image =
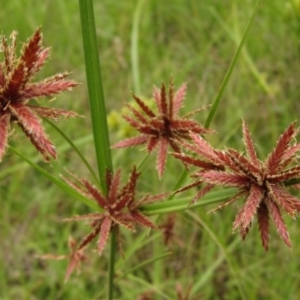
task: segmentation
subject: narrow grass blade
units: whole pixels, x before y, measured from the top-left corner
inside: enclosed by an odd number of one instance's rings
[[[176,199],[172,201],[166,201],[158,203],[150,204],[141,207],[141,211],[147,215],[165,214],[166,213],[182,211],[195,208],[197,207],[209,205],[224,201],[235,195],[237,193],[237,189],[230,188],[222,190],[211,192],[204,196],[197,202],[191,205],[190,206],[191,197],[182,198],[180,199]]]
[[[211,122],[216,112],[216,111],[224,92],[232,73],[243,46],[245,42],[253,23],[259,7],[261,0],[257,0],[255,7],[247,26],[237,50],[233,58],[221,85],[220,89],[217,95],[211,108],[207,119],[205,124],[205,128],[209,128]],[[185,180],[188,174],[187,170],[184,170],[174,189],[174,190],[178,189]],[[169,200],[170,200],[174,197],[170,196]]]
[[[226,260],[231,273],[231,274],[235,280],[240,295],[239,299],[243,299],[244,300],[248,299],[246,296],[243,284],[236,269],[231,260],[228,253],[226,248],[223,245],[219,239],[215,234],[209,227],[199,216],[192,212],[188,211],[187,214],[192,218],[209,234],[211,238],[216,244],[219,248],[221,252],[224,256]]]
[[[139,65],[139,61],[138,40],[141,15],[143,7],[147,0],[139,0],[136,6],[133,18],[133,23],[131,35],[131,64],[132,68],[133,86],[134,93],[139,94],[140,92],[140,82]]]
[[[5,177],[9,175],[19,171],[22,169],[28,168],[29,166],[26,162],[23,162],[19,163],[14,163],[13,165],[2,170],[1,169],[0,176],[0,180]],[[80,145],[85,144],[92,141],[92,135],[88,135],[86,136],[78,139],[74,142],[76,145]],[[61,153],[66,151],[70,149],[70,145],[66,143],[62,144],[64,145],[60,145],[57,147],[58,153],[62,154]],[[41,157],[39,156],[35,156],[31,161],[35,163],[39,162],[41,159]]]
[[[134,274],[129,274],[128,277],[131,281],[134,281],[146,287],[155,292],[157,296],[161,296],[160,300],[174,300],[173,298],[169,297],[166,293],[162,292],[161,288],[159,288],[143,279],[139,277],[132,275]]]
[[[252,14],[248,23],[245,31],[242,37],[242,39],[228,69],[226,74],[224,78],[219,91],[215,99],[211,109],[209,115],[205,124],[205,127],[208,128],[214,116],[216,111],[224,92],[232,73],[235,66],[237,60],[241,52],[243,46],[246,40],[252,26],[259,7],[261,0],[257,0]]]
[[[267,95],[271,97],[273,97],[273,92],[272,88],[268,83],[263,75],[263,74],[260,73],[253,60],[249,54],[246,48],[245,47],[242,49],[242,53],[244,60],[249,68],[254,77]],[[227,34],[237,45],[238,47],[240,37],[238,34],[234,35],[229,27],[215,8],[212,7],[208,10],[210,11],[212,15],[220,26]],[[238,20],[238,17],[234,18]]]
[[[79,150],[74,143],[70,140],[68,136],[65,135],[63,131],[59,128],[52,122],[46,119],[43,119],[54,128],[66,141],[71,147],[78,155],[89,171],[94,180],[98,185],[100,188],[99,184],[100,185],[99,181],[94,171],[91,166],[86,159]]]
[[[178,180],[175,186],[174,187],[173,191],[175,191],[182,187],[187,178],[189,174],[189,173],[186,168],[185,168]],[[172,201],[175,196],[174,192],[173,194],[171,194],[168,198],[169,202],[171,199]]]
[[[53,183],[55,184],[65,192],[69,194],[71,197],[76,199],[80,201],[94,210],[99,211],[99,206],[95,203],[86,198],[78,193],[72,188],[70,187],[62,181],[56,178],[42,168],[40,167],[12,146],[9,146],[9,149],[25,161],[30,165],[37,171],[43,175],[47,178]]]
[[[125,251],[124,256],[126,259],[125,261],[123,258],[119,258],[118,263],[117,261],[116,266],[120,271],[122,268],[126,268],[125,264],[132,258],[134,259],[136,257],[136,253],[146,245],[149,244],[154,241],[161,238],[161,234],[160,232],[156,232],[150,236],[148,231],[146,230],[145,230],[135,237],[133,241],[129,244],[127,246],[124,250]]]
[[[146,260],[130,269],[118,277],[117,280],[119,280],[123,278],[137,270],[140,269],[145,266],[156,261],[158,261],[171,255],[173,253],[169,251],[156,257]]]
[[[198,279],[196,278],[195,278],[191,292],[191,296],[193,296],[193,295],[201,292],[201,288],[207,283],[214,274],[215,270],[221,265],[226,258],[223,252],[220,255],[209,268],[206,269],[205,272],[200,275]],[[240,237],[239,236],[226,248],[226,252],[228,256],[229,255],[241,241]]]

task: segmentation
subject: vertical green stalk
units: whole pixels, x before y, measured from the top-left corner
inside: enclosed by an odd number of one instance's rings
[[[94,140],[98,169],[102,188],[105,192],[107,189],[105,181],[105,174],[107,169],[112,171],[112,164],[109,139],[107,122],[106,117],[106,112],[100,65],[94,17],[93,4],[93,0],[79,0],[80,8],[81,23],[83,43],[86,72],[90,109],[92,123]]]
[[[80,13],[83,44],[87,82],[92,123],[95,149],[96,151],[97,165],[100,178],[101,187],[104,192],[107,193],[107,188],[105,178],[106,170],[112,171],[112,161],[111,156],[107,122],[104,94],[102,85],[102,81],[100,63],[98,51],[93,6],[92,0],[79,0]],[[112,230],[111,237],[108,287],[108,299],[113,300],[114,282],[114,269],[116,245],[116,235],[115,230]]]
[[[115,260],[116,250],[117,240],[116,242],[117,238],[116,227],[113,227],[111,231],[110,242],[110,256],[108,274],[109,272],[108,283],[108,300],[113,300],[114,286],[114,278]]]

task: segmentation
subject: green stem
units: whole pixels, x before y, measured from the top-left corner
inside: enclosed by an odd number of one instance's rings
[[[83,43],[87,81],[91,116],[98,169],[101,185],[103,192],[107,194],[108,187],[106,185],[106,174],[107,170],[112,171],[112,163],[109,138],[104,95],[103,90],[99,55],[97,42],[95,22],[94,18],[93,1],[91,0],[79,0],[81,23]],[[113,300],[114,282],[114,270],[116,246],[116,240],[114,231],[113,230],[111,237],[110,257],[109,266],[109,274],[108,299]]]
[[[119,276],[118,275],[117,281],[121,280],[122,279],[128,275],[142,268],[143,267],[156,261],[160,261],[160,260],[169,256],[173,254],[171,253],[173,252],[169,251],[152,258],[145,260],[141,263],[128,270],[126,270],[126,272]],[[127,256],[126,257],[127,259]]]
[[[231,260],[230,255],[229,257],[228,251],[217,236],[213,231],[199,216],[192,212],[187,212],[187,214],[191,217],[203,227],[208,233],[212,239],[216,244],[225,258],[229,267],[230,272],[231,272],[236,284],[240,294],[240,299],[246,300],[247,298],[244,289],[242,281],[235,267],[235,266]]]
[[[49,173],[44,169],[39,166],[20,152],[18,150],[11,146],[9,146],[9,149],[25,161],[36,170],[49,179],[49,180],[71,196],[71,197],[76,199],[80,201],[84,204],[90,207],[94,210],[99,211],[99,206],[96,202],[91,200],[80,194],[68,185],[66,184],[62,181],[56,178]]]
[[[211,192],[203,197],[201,200],[194,204],[190,204],[192,198],[188,197],[182,198],[171,201],[167,199],[163,202],[148,204],[142,207],[141,210],[147,215],[156,215],[185,210],[217,203],[228,199],[235,195],[238,189],[229,188],[223,190]],[[30,165],[37,171],[47,178],[53,183],[70,195],[71,197],[76,199],[88,206],[93,210],[99,211],[99,206],[93,201],[85,197],[77,192],[71,187],[60,180],[57,179],[24,155],[16,149],[10,145],[9,149],[20,157]],[[297,182],[293,182],[294,185]]]
[[[137,165],[137,169],[141,172],[144,170],[147,165],[149,161],[148,158],[149,158],[149,154],[147,153]]]
[[[46,119],[43,120],[45,121],[53,127],[67,142],[71,147],[77,154],[85,165],[89,171],[91,175],[94,179],[95,183],[97,183],[99,186],[99,181],[94,171],[91,166],[88,162],[87,160],[82,154],[76,146],[65,133],[52,122],[50,120]]]
[[[177,190],[181,187],[182,187],[182,186],[186,179],[189,174],[187,169],[185,168],[178,180],[175,186],[173,191],[175,192]],[[171,194],[168,198],[168,200],[172,200],[175,196],[176,194],[175,193]]]
[[[111,171],[112,169],[112,164],[109,139],[104,95],[102,84],[102,80],[96,33],[94,17],[93,4],[93,0],[79,0],[80,8],[81,23],[83,43],[85,63],[89,98],[94,140],[98,169],[101,182],[101,186],[104,192],[107,192],[107,189],[105,180],[105,176],[107,169]]]
[[[108,288],[108,298],[109,300],[113,300],[114,284],[114,271],[115,267],[116,243],[116,229],[114,226],[111,231],[110,242],[110,254],[109,265]]]

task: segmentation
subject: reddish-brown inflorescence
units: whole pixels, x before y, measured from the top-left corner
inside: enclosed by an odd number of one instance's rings
[[[212,166],[206,168],[202,165],[199,165],[200,169],[197,173],[198,179],[197,183],[205,182],[207,185],[204,190],[212,187],[216,185],[234,187],[239,189],[237,194],[216,209],[221,208],[241,198],[246,200],[237,215],[233,225],[234,230],[239,229],[243,239],[245,238],[249,230],[255,215],[257,216],[258,225],[260,230],[263,247],[267,250],[269,241],[269,229],[270,225],[269,218],[273,219],[277,232],[288,246],[291,246],[289,235],[282,217],[281,210],[294,218],[300,210],[300,203],[299,199],[288,192],[285,183],[289,182],[290,186],[294,185],[291,180],[300,179],[300,165],[296,162],[297,158],[296,155],[300,148],[300,143],[295,142],[295,138],[299,130],[293,122],[284,132],[279,139],[276,146],[264,162],[260,161],[257,156],[249,131],[245,123],[243,121],[243,138],[246,151],[246,155],[241,154],[235,150],[230,148],[225,151],[212,150],[205,151],[201,150],[201,155],[206,162],[215,164],[217,168],[214,170]],[[200,191],[198,198],[200,198],[204,193]],[[294,187],[298,188],[297,181],[295,181]],[[194,141],[198,140],[197,136],[193,136]],[[189,148],[196,150],[192,146]]]
[[[223,152],[215,149],[206,141],[200,136],[196,134],[191,133],[191,137],[192,143],[181,142],[181,145],[186,149],[196,154],[197,157],[192,156],[185,153],[172,153],[174,157],[181,160],[185,165],[191,165],[200,168],[199,170],[190,176],[197,179],[194,182],[176,191],[178,193],[189,189],[195,187],[200,187],[203,183],[201,176],[203,170],[224,170],[224,162],[223,160],[225,157]],[[195,202],[211,190],[215,186],[212,184],[207,184],[204,188],[200,189],[192,200],[191,202],[194,203]]]
[[[77,249],[80,250],[88,244],[99,234],[97,249],[100,256],[108,240],[109,234],[114,226],[116,227],[118,235],[119,247],[121,251],[120,239],[118,231],[119,224],[120,225],[132,231],[136,230],[134,226],[137,223],[149,228],[157,228],[155,224],[143,214],[139,209],[141,205],[161,199],[165,195],[159,195],[153,196],[147,195],[135,202],[135,196],[137,180],[140,175],[134,166],[128,182],[120,190],[120,181],[121,171],[119,170],[113,175],[107,170],[106,181],[108,192],[107,196],[102,193],[85,179],[80,179],[73,176],[76,181],[75,183],[65,178],[64,179],[68,184],[84,196],[97,202],[100,207],[105,211],[101,213],[94,213],[72,217],[65,220],[68,221],[90,220],[90,225],[93,229],[91,233],[86,236],[81,242]]]
[[[17,123],[37,149],[44,157],[47,161],[50,157],[56,158],[56,152],[53,145],[48,138],[43,128],[39,117],[43,117],[51,119],[56,119],[61,116],[67,117],[78,116],[74,112],[51,108],[29,105],[27,101],[40,97],[51,96],[72,88],[78,84],[73,81],[65,79],[69,73],[60,73],[38,82],[31,82],[35,76],[43,67],[49,55],[50,48],[44,48],[42,45],[42,34],[39,27],[23,46],[20,57],[16,57],[16,37],[17,33],[13,32],[10,37],[11,43],[9,44],[6,38],[2,37],[0,44],[0,52],[3,52],[4,61],[0,62],[0,161],[6,150],[10,124],[13,120]]]
[[[156,167],[160,178],[161,178],[165,167],[168,149],[169,144],[175,152],[180,153],[180,141],[187,139],[190,139],[190,133],[204,134],[210,132],[210,130],[204,128],[197,122],[189,118],[190,115],[201,110],[201,109],[198,110],[181,117],[178,115],[179,111],[182,106],[186,91],[186,85],[184,84],[174,93],[174,88],[172,82],[170,82],[168,93],[163,83],[161,89],[155,88],[154,89],[153,97],[157,106],[158,114],[154,113],[140,98],[134,95],[133,96],[136,102],[140,108],[141,112],[130,105],[127,105],[134,116],[123,116],[127,122],[141,133],[139,136],[123,140],[114,145],[113,148],[121,148],[145,144],[148,153],[152,152],[157,146],[158,150]]]

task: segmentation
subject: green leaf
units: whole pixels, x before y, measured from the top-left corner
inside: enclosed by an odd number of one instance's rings
[[[223,95],[232,73],[238,58],[240,54],[244,44],[248,36],[258,10],[261,0],[257,0],[252,14],[246,28],[236,52],[233,58],[225,76],[222,83],[219,91],[215,99],[204,127],[208,128],[214,116],[221,99]]]
[[[173,253],[169,251],[156,257],[146,260],[130,269],[118,277],[117,280],[119,280],[134,272],[143,267],[149,264],[167,257],[171,255]]]
[[[133,79],[134,93],[139,94],[140,92],[140,82],[139,67],[139,63],[138,46],[139,28],[141,18],[141,14],[143,10],[144,5],[146,2],[146,0],[139,0],[136,6],[133,18],[133,24],[131,34],[131,55],[132,75]]]
[[[12,146],[9,146],[9,149],[13,152],[20,157],[30,165],[37,171],[47,178],[53,183],[55,184],[65,192],[71,196],[71,197],[76,199],[80,201],[84,204],[90,207],[94,210],[98,211],[101,209],[100,208],[97,203],[88,199],[77,192],[62,181],[56,178],[39,166],[32,161]]]
[[[100,188],[99,184],[100,184],[98,179],[94,171],[91,166],[86,159],[79,150],[74,143],[70,140],[68,136],[64,135],[66,134],[52,122],[50,120],[44,119],[44,120],[54,128],[67,142],[71,147],[78,155],[89,171],[91,175],[94,179],[95,183],[97,183]]]
[[[197,202],[193,204],[190,204],[191,200],[191,197],[188,197],[177,199],[170,201],[166,201],[158,203],[150,204],[141,207],[140,210],[147,215],[152,215],[168,213],[173,212],[183,211],[188,209],[192,209],[197,207],[209,205],[224,201],[235,195],[237,193],[237,189],[229,188],[224,190],[214,191],[207,194]]]

